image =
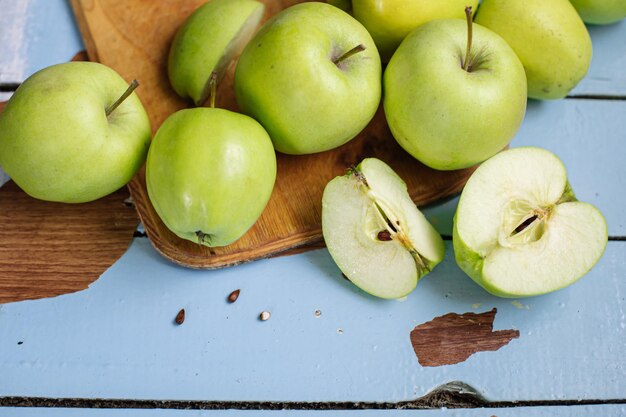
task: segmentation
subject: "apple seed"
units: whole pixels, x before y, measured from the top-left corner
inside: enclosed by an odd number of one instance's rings
[[[229,295],[227,299],[229,303],[234,303],[238,298],[240,293],[240,289],[238,289],[233,291],[229,294]]]
[[[185,310],[183,307],[178,313],[175,318],[175,323],[178,325],[182,325],[185,320]]]

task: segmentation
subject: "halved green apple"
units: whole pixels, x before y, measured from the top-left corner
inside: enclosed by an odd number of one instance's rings
[[[325,188],[322,201],[322,226],[324,238],[329,251],[337,265],[350,281],[369,294],[383,298],[401,298],[412,291],[421,277],[431,271],[443,258],[445,249],[442,238],[418,209],[410,197],[405,183],[386,163],[374,158],[367,158],[346,174],[330,181]]]
[[[454,222],[453,241],[456,261],[462,270],[490,293],[504,297],[524,297],[548,293],[572,284],[590,270],[601,257],[609,238],[606,223],[599,210],[590,204],[577,201],[567,179],[565,167],[555,155],[545,149],[526,147],[501,152],[481,165],[470,178],[461,195]]]
[[[259,25],[266,7],[261,3],[254,0],[211,0],[196,10],[179,29],[172,43],[168,59],[168,73],[171,84],[177,94],[184,98],[191,98],[196,105],[202,105],[210,95],[209,82],[212,72],[217,73],[219,82],[234,58],[239,55],[245,46],[252,37]]]

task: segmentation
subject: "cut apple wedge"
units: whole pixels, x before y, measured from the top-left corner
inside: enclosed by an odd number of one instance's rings
[[[211,0],[196,10],[179,29],[172,43],[168,59],[168,73],[171,84],[177,94],[184,98],[191,98],[197,106],[202,105],[208,98],[210,91],[209,83],[212,73],[216,72],[218,84],[231,63],[242,51],[256,31],[262,19],[266,7],[261,3],[254,0]]]
[[[390,299],[404,297],[412,291],[421,277],[431,271],[443,258],[445,249],[442,238],[418,209],[410,197],[405,183],[387,164],[375,158],[367,158],[344,176],[337,177],[330,181],[324,191],[322,202],[322,223],[323,235],[330,254],[342,272],[357,286],[371,295]]]
[[[600,211],[590,204],[577,201],[567,179],[565,167],[555,155],[544,149],[528,147],[504,151],[485,162],[475,171],[463,190],[455,216],[453,242],[456,260],[461,269],[490,293],[504,297],[524,297],[548,293],[572,284],[590,270],[601,257],[609,238],[606,223]]]

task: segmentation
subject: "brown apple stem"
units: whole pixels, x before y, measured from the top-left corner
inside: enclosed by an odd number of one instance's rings
[[[366,48],[363,44],[359,44],[342,55],[337,58],[333,59],[333,63],[336,65],[352,56],[365,50]]]
[[[215,108],[216,103],[217,87],[217,81],[218,75],[216,71],[212,71],[209,82],[210,96],[210,108]]]
[[[132,94],[135,89],[139,86],[139,82],[137,80],[133,80],[131,83],[122,95],[112,104],[107,108],[106,107],[105,113],[107,117],[126,99]]]
[[[472,7],[468,5],[465,9],[468,31],[468,36],[466,52],[465,59],[463,65],[463,70],[470,72],[469,63],[470,65],[470,54],[472,43]]]

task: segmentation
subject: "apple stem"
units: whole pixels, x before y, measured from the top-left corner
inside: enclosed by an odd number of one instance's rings
[[[332,61],[335,65],[339,65],[338,64],[352,56],[365,50],[366,48],[363,44],[359,44],[345,53]]]
[[[105,112],[107,117],[126,99],[128,98],[139,85],[139,83],[137,80],[133,80],[131,83],[122,95],[112,104],[107,108],[106,108]]]
[[[217,87],[217,80],[218,76],[216,71],[212,71],[209,82],[210,94],[210,108],[215,108],[216,103]]]
[[[465,9],[468,31],[468,35],[466,52],[465,59],[463,65],[463,69],[468,72],[471,72],[470,63],[470,54],[472,43],[472,37],[473,33],[472,28],[472,7],[468,5]]]

